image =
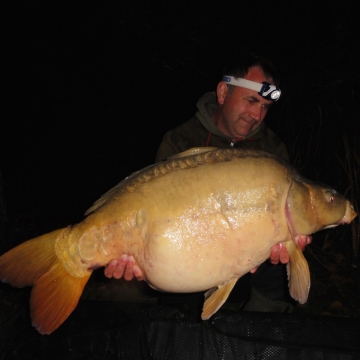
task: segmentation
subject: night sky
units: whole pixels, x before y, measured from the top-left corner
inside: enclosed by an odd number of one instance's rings
[[[159,5],[153,1],[107,1],[87,4],[82,7],[73,7],[62,2],[39,5],[37,1],[14,1],[7,15],[4,56],[6,65],[3,71],[6,81],[1,138],[1,156],[0,169],[5,189],[5,197],[9,217],[58,222],[64,225],[81,221],[84,212],[97,198],[132,172],[152,163],[164,132],[189,118],[196,112],[195,103],[204,92],[214,90],[218,80],[219,71],[226,60],[242,51],[253,51],[270,57],[278,67],[283,79],[284,101],[289,100],[300,117],[307,116],[306,104],[302,100],[309,88],[315,92],[341,79],[345,83],[358,84],[359,42],[355,19],[355,8],[346,1],[329,1],[317,8],[298,1],[260,1],[252,2],[222,0],[214,2],[198,1],[191,5],[169,1]]]

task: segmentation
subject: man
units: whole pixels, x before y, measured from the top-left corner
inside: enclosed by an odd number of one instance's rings
[[[193,118],[166,133],[157,153],[156,161],[161,161],[173,155],[193,147],[206,146],[213,146],[223,148],[253,148],[267,151],[288,160],[288,156],[285,144],[264,124],[264,119],[270,107],[279,97],[281,93],[278,87],[278,79],[276,70],[270,62],[263,58],[251,55],[246,55],[240,60],[224,69],[222,80],[218,83],[216,92],[206,93],[197,103],[198,112]],[[233,292],[239,287],[241,293],[249,282],[251,288],[250,299],[245,306],[245,310],[286,312],[291,310],[291,306],[287,299],[287,293],[285,285],[284,267],[277,263],[286,264],[289,260],[287,250],[282,243],[272,248],[269,262],[264,263],[239,280]],[[105,270],[105,276],[119,278],[123,276],[127,280],[131,280],[134,276],[139,280],[143,280],[143,275],[133,258],[124,255],[118,260],[112,261]],[[312,241],[310,236],[302,236],[299,240],[299,246],[303,249]]]

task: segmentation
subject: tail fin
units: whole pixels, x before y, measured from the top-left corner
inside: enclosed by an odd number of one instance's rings
[[[16,287],[33,286],[30,299],[31,316],[34,327],[42,334],[50,334],[61,325],[76,307],[85,285],[91,274],[90,270],[88,276],[80,277],[74,277],[68,272],[56,255],[55,250],[56,239],[63,234],[66,229],[60,229],[25,242],[4,254],[0,258],[0,280]]]

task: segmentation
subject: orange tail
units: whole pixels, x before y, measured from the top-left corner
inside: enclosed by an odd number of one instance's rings
[[[88,276],[80,277],[75,277],[68,273],[56,255],[55,250],[56,239],[67,229],[60,229],[25,242],[4,254],[0,258],[0,280],[16,287],[33,286],[30,301],[31,316],[33,326],[42,334],[50,334],[62,324],[76,307],[83,290],[91,274],[90,270]]]

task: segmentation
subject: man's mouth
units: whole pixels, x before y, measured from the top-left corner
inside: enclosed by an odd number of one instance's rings
[[[242,118],[239,120],[241,120],[246,123],[246,124],[251,125],[255,124],[255,120],[251,119],[246,119]]]

